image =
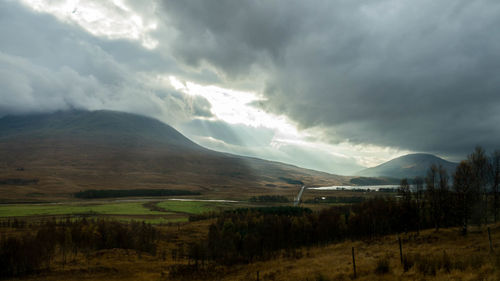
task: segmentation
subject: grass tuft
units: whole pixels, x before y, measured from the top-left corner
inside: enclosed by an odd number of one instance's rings
[[[389,259],[386,255],[385,257],[379,258],[377,261],[375,269],[375,273],[380,275],[389,273],[390,271],[390,264]]]

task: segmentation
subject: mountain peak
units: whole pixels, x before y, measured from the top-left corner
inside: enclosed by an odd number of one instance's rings
[[[402,156],[381,164],[377,166],[365,169],[357,173],[356,175],[370,177],[379,177],[402,178],[413,178],[417,176],[425,176],[430,166],[434,164],[443,166],[447,170],[449,174],[453,173],[457,164],[452,162],[447,161],[435,155],[426,153],[415,153]]]
[[[323,186],[349,184],[349,178],[296,167],[282,163],[212,151],[194,143],[170,126],[152,118],[133,114],[111,111],[72,111],[0,117],[0,178],[36,179],[36,185],[0,189],[0,198],[31,200],[30,194],[34,192],[41,194],[37,199],[61,196],[66,197],[70,194],[84,189],[95,188],[103,189],[170,188],[193,190],[216,194],[224,197],[243,192],[254,193],[256,188],[263,188],[262,191],[293,186],[298,182]]]
[[[203,149],[170,126],[156,119],[140,115],[129,113],[107,110],[88,111],[82,110],[69,110],[67,111],[59,111],[51,113],[42,113],[23,115],[11,115],[0,118],[0,139],[16,138],[25,136],[40,138],[56,138],[86,140],[90,140],[93,142],[104,142],[109,143],[118,142],[122,143],[126,140],[130,141],[134,143],[140,142],[159,143],[177,146],[189,147],[193,149]]]

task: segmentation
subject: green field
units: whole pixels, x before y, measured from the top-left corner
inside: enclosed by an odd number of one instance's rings
[[[151,210],[146,206],[144,202],[102,203],[83,204],[79,203],[55,204],[24,204],[0,205],[0,217],[46,216],[74,215],[83,214],[108,215],[127,216],[157,216],[158,221],[165,219],[159,216],[176,215],[176,219],[179,220],[179,214],[186,216],[189,214],[199,214],[210,211],[215,211],[221,208],[228,208],[232,206],[231,203],[208,202],[186,201],[168,201],[157,202],[157,206],[166,211],[156,210]],[[155,220],[155,218],[150,219]]]
[[[157,206],[171,212],[178,212],[190,214],[200,214],[205,212],[214,211],[221,207],[227,206],[227,203],[211,202],[186,201],[174,201],[168,200],[170,201],[163,201],[157,204]]]
[[[94,204],[53,204],[49,205],[37,204],[27,204],[5,205],[0,206],[0,217],[28,216],[41,215],[61,215],[82,214],[93,213],[105,215],[166,215],[166,212],[152,211],[142,205],[144,203],[136,202],[132,203],[128,202],[126,203],[116,203]]]

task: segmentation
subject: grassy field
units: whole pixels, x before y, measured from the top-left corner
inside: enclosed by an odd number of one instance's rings
[[[185,213],[190,214],[201,214],[205,212],[214,211],[223,208],[228,208],[237,206],[233,203],[219,202],[211,202],[189,201],[179,201],[170,200],[166,201],[158,202],[157,206],[164,209],[168,211]]]
[[[403,245],[402,249],[405,259],[411,259],[412,264],[405,270],[400,260],[398,241],[396,235],[390,235],[374,239],[362,241],[347,241],[322,247],[303,248],[297,256],[282,256],[273,260],[241,266],[219,280],[254,280],[259,270],[260,280],[353,280],[352,249],[355,248],[357,276],[356,280],[479,280],[500,280],[500,257],[497,253],[489,251],[487,228],[482,227],[465,237],[461,236],[457,228],[443,229],[438,232],[431,230],[424,231],[417,237],[414,232],[402,236]],[[497,225],[492,231],[494,248],[499,247],[498,238],[500,233]]]
[[[164,212],[152,211],[142,205],[144,203],[136,202],[131,203],[115,203],[93,204],[52,204],[48,205],[40,204],[28,204],[6,205],[0,206],[0,217],[32,216],[41,215],[47,216],[48,215],[61,215],[84,214],[92,213],[106,215],[160,215],[165,214]]]
[[[156,224],[171,222],[186,222],[190,214],[201,214],[205,212],[214,211],[225,208],[238,207],[243,205],[239,203],[186,201],[177,201],[167,200],[159,202],[122,202],[118,203],[114,202],[103,202],[95,201],[91,203],[75,203],[53,204],[18,204],[0,205],[0,218],[25,217],[31,217],[31,219],[37,216],[55,216],[80,215],[103,216],[116,219],[122,221],[138,220]]]
[[[300,248],[294,256],[283,253],[270,260],[230,266],[218,266],[200,276],[196,274],[179,278],[169,276],[170,266],[178,263],[187,264],[188,260],[173,260],[168,251],[181,241],[185,243],[205,235],[209,222],[203,221],[184,225],[180,229],[176,226],[159,228],[167,238],[167,254],[163,259],[161,252],[156,256],[145,254],[139,256],[134,252],[121,249],[101,250],[90,255],[88,260],[82,255],[64,266],[58,261],[53,263],[50,271],[39,275],[27,276],[21,280],[228,280],[256,280],[259,271],[259,280],[283,281],[288,280],[310,281],[329,280],[459,280],[467,281],[484,280],[500,280],[500,254],[490,251],[486,227],[476,228],[466,237],[461,236],[457,228],[443,229],[438,232],[431,230],[422,231],[418,236],[414,233],[402,234],[404,257],[413,257],[413,265],[405,270],[400,261],[399,250],[396,234],[363,241],[347,241],[316,247]],[[499,249],[500,225],[491,225],[494,249]],[[351,247],[355,247],[357,278],[353,279],[353,273]]]
[[[244,264],[208,268],[206,272],[189,274],[181,279],[186,280],[257,280],[257,271],[261,280],[293,280],[308,281],[331,280],[353,280],[352,246],[355,250],[356,258],[357,280],[500,280],[500,224],[491,226],[493,253],[489,248],[487,227],[472,227],[470,233],[465,237],[461,235],[458,228],[441,229],[438,233],[432,230],[424,230],[418,235],[414,233],[401,234],[403,252],[407,266],[406,270],[400,260],[397,236],[391,235],[370,239],[355,241],[347,240],[326,245],[300,248],[291,253],[281,252],[271,259]],[[88,256],[80,254],[64,265],[57,258],[51,266],[51,270],[38,275],[26,276],[23,280],[181,280],[169,275],[173,265],[190,263],[187,259],[174,260],[171,256],[174,250],[181,244],[188,245],[192,242],[206,237],[211,220],[176,224],[166,224],[170,222],[186,222],[189,214],[196,214],[228,208],[246,207],[253,205],[245,202],[230,203],[198,201],[181,201],[166,200],[155,202],[108,202],[51,204],[40,205],[34,204],[0,205],[0,217],[19,217],[23,219],[32,219],[37,216],[61,216],[74,214],[91,213],[96,216],[100,215],[122,221],[141,220],[161,225],[155,226],[165,239],[161,240],[156,256],[145,254],[139,255],[133,251],[119,249],[103,250],[97,251]],[[17,233],[30,230],[0,228],[0,233]],[[329,204],[308,204],[308,207],[322,208]]]

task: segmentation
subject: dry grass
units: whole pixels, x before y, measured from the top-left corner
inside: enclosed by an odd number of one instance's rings
[[[256,280],[259,271],[259,280],[353,280],[351,247],[355,247],[357,272],[357,280],[500,280],[500,255],[490,252],[486,228],[476,228],[466,237],[461,236],[458,229],[444,229],[437,232],[430,230],[423,231],[419,236],[412,233],[402,235],[403,251],[407,263],[412,263],[405,269],[400,261],[399,248],[396,235],[392,235],[365,241],[347,241],[322,247],[301,248],[297,255],[286,255],[282,252],[276,259],[229,267],[213,267],[199,274],[188,275],[184,280]],[[157,256],[142,255],[140,258],[135,252],[117,249],[94,252],[88,261],[82,256],[75,257],[75,261],[63,267],[61,262],[53,262],[51,271],[38,276],[29,277],[24,280],[178,280],[178,277],[169,279],[169,271],[174,264],[188,262],[171,260],[171,250],[179,244],[185,244],[204,237],[210,221],[160,227],[163,237]],[[493,246],[499,249],[500,226],[492,226]]]
[[[460,237],[458,229],[445,229],[437,233],[430,231],[423,232],[420,236],[408,235],[403,235],[403,252],[407,255],[417,255],[421,257],[412,268],[405,272],[400,262],[399,249],[396,236],[387,236],[379,239],[368,241],[345,242],[321,248],[310,249],[301,260],[282,259],[252,265],[241,271],[260,270],[260,275],[271,277],[263,280],[349,280],[353,278],[352,267],[351,246],[355,247],[356,251],[357,280],[499,280],[500,274],[497,256],[489,252],[488,240],[486,231],[478,231],[466,237]],[[245,280],[245,273],[233,275],[221,280]],[[450,267],[447,271],[446,258],[442,257],[445,251]],[[500,235],[499,228],[494,228],[493,235]],[[431,269],[425,268],[436,268],[434,275]],[[493,244],[498,247],[498,243]]]

